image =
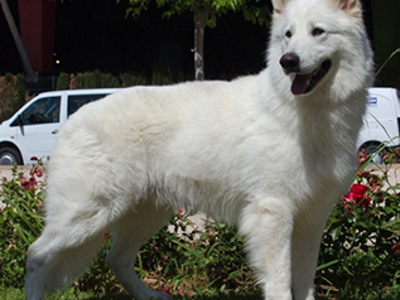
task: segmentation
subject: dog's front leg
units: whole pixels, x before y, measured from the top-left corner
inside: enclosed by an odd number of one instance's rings
[[[291,271],[291,248],[293,221],[293,214],[290,208],[290,202],[284,199],[257,197],[244,209],[240,224],[240,231],[247,237],[247,247],[251,263],[257,273],[257,277],[259,281],[263,286],[266,300],[292,300],[291,284],[292,280]]]
[[[316,270],[321,239],[326,221],[327,215],[327,208],[325,212],[322,208],[315,211],[319,212],[312,214],[310,209],[307,213],[298,215],[295,220],[292,241],[292,283],[294,299],[299,300],[314,300],[314,282],[315,270]]]

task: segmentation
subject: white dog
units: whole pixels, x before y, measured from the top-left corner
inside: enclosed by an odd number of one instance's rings
[[[313,300],[313,282],[322,232],[331,208],[350,184],[355,164],[355,144],[366,104],[367,89],[372,81],[373,60],[363,23],[359,0],[273,0],[274,12],[267,68],[258,75],[245,77],[229,82],[197,82],[165,87],[137,87],[127,89],[84,107],[73,116],[62,129],[50,164],[46,209],[46,226],[41,236],[29,249],[26,284],[28,300],[42,300],[46,294],[69,283],[87,267],[96,255],[103,232],[110,230],[114,244],[106,260],[127,291],[138,300],[146,300],[152,297],[167,299],[168,295],[150,290],[141,283],[134,270],[135,256],[142,245],[160,229],[181,206],[188,211],[202,211],[216,219],[237,222],[241,233],[246,235],[249,257],[268,300]]]

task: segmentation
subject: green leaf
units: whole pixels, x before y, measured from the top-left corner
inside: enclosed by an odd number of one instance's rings
[[[342,230],[342,226],[339,226],[335,228],[330,230],[329,234],[332,238],[333,242],[334,241],[339,237]]]
[[[322,265],[318,266],[316,270],[319,271],[330,267],[334,265],[339,263],[339,260],[335,260],[331,261]]]

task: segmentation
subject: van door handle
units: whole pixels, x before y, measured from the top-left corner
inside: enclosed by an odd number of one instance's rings
[[[58,129],[54,130],[51,132],[51,133],[55,135],[56,134],[58,133]]]

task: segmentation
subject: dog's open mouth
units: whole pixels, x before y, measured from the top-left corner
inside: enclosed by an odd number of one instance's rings
[[[309,74],[296,74],[292,84],[291,90],[294,95],[301,95],[306,94],[312,91],[318,83],[328,72],[331,66],[331,61],[326,59],[319,67]]]

